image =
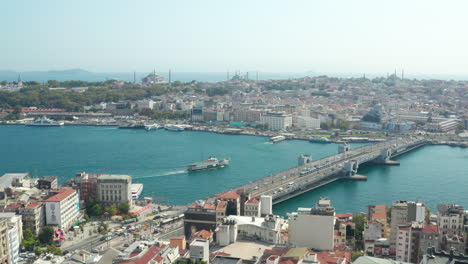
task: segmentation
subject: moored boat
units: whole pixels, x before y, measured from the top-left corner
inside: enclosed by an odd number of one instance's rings
[[[270,138],[270,140],[272,143],[276,143],[284,140],[287,138],[284,136],[274,136]]]
[[[131,185],[132,199],[138,199],[142,192],[143,188],[143,184],[140,184],[136,183],[138,184],[133,184]]]
[[[319,138],[313,138],[309,139],[309,142],[314,143],[322,143],[326,144],[331,143],[333,142],[326,138],[317,137]]]
[[[26,124],[28,126],[63,126],[64,124],[64,122],[59,122],[49,119],[44,116],[44,117],[37,119],[30,123]]]
[[[147,131],[160,129],[162,127],[158,124],[145,124],[144,127]]]
[[[185,129],[184,127],[179,125],[173,124],[168,124],[170,125],[166,125],[165,128],[166,130],[171,131],[184,131]]]

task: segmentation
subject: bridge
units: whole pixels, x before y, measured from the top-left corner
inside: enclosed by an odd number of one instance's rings
[[[338,154],[330,156],[317,160],[308,162],[303,165],[288,169],[240,186],[231,190],[254,197],[262,195],[272,195],[274,205],[311,190],[341,179],[351,179],[355,178],[360,165],[367,163],[373,163],[385,165],[397,165],[398,163],[391,160],[393,158],[400,155],[429,143],[429,141],[422,137],[411,137],[407,138],[399,138],[354,149],[350,149],[349,145],[345,144],[339,146]]]

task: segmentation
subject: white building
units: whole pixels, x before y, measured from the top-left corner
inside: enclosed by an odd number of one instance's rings
[[[465,212],[463,207],[458,205],[440,204],[442,205],[438,205],[438,225],[441,235],[444,235],[452,233],[458,235],[464,235],[464,222]]]
[[[80,216],[80,207],[79,198],[77,192],[73,189],[70,188],[66,189],[62,189],[58,190],[55,194],[47,199],[45,203],[46,224],[56,226],[61,229],[66,230],[76,223]]]
[[[273,214],[272,207],[272,196],[266,195],[262,195],[261,197],[260,195],[261,211],[261,216],[271,215]]]
[[[105,205],[114,204],[128,203],[130,209],[132,206],[132,192],[131,188],[132,184],[132,177],[128,175],[113,175],[107,174],[105,175],[100,175],[97,180],[97,200]]]
[[[290,243],[299,247],[305,247],[320,250],[333,250],[334,246],[334,235],[335,211],[331,204],[330,200],[321,198],[314,208],[298,208],[298,211],[290,214],[289,219],[289,237]]]
[[[297,118],[297,128],[303,130],[307,130],[320,129],[320,119],[316,118],[299,116]]]
[[[224,223],[218,227],[216,235],[218,244],[234,243],[237,239],[252,240],[258,240],[273,244],[276,244],[280,242],[280,233],[281,223],[279,217],[271,215],[265,217],[241,216],[230,215],[226,219],[225,223]]]
[[[411,254],[411,224],[407,224],[409,225],[400,225],[398,229],[396,244],[396,260],[398,261],[407,262],[411,262],[409,261]]]
[[[260,217],[261,215],[261,201],[257,198],[252,198],[250,199],[244,203],[244,216],[251,216]]]
[[[207,263],[209,264],[209,241],[205,239],[194,239],[190,244],[190,256],[193,261],[197,263],[199,262],[197,261],[203,260]]]
[[[278,131],[282,131],[287,129],[291,127],[292,125],[292,116],[283,112],[267,112],[267,113],[260,116],[260,123],[267,125],[269,130]]]
[[[20,246],[22,239],[23,235],[22,230],[22,223],[21,216],[15,215],[15,213],[0,213],[0,221],[4,220],[7,226],[8,246],[8,251],[10,262],[14,264],[18,263],[19,259],[19,254]]]
[[[146,109],[144,108],[153,109],[154,107],[154,101],[150,99],[149,100],[143,99],[145,100],[140,100],[136,102],[136,103],[138,107],[138,109]]]

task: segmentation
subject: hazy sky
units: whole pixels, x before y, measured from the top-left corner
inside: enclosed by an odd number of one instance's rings
[[[383,73],[404,68],[408,73],[464,74],[468,71],[468,1],[412,1],[345,0],[341,1],[325,0],[285,0],[281,1],[269,0],[169,0],[165,1],[153,0],[20,0],[8,1],[0,2],[0,70],[28,71],[33,70],[56,70],[76,68],[105,72],[149,71],[154,68],[164,71],[171,67],[174,71],[222,72],[228,69],[255,70],[274,72],[318,72]]]

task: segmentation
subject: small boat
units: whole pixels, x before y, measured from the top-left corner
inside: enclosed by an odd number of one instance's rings
[[[313,138],[309,139],[309,142],[314,143],[321,143],[326,144],[331,143],[333,142],[326,138],[317,137],[319,138]]]
[[[187,168],[188,171],[194,171],[208,169],[219,168],[223,168],[227,165],[229,165],[230,159],[228,158],[223,159],[219,160],[215,157],[210,157],[210,158],[201,162],[198,162],[188,165]]]
[[[173,124],[168,124],[170,125],[166,125],[165,128],[166,130],[171,131],[175,131],[180,132],[178,131],[183,131],[186,129],[182,126]]]
[[[144,127],[147,131],[160,129],[161,127],[160,125],[156,124],[145,124]]]
[[[139,183],[135,184],[132,184],[131,187],[132,195],[132,199],[136,200],[137,199],[138,199],[142,192],[143,188],[143,184],[138,184]]]
[[[26,124],[28,126],[63,126],[64,124],[64,122],[59,122],[49,119],[44,116],[44,117],[37,119],[30,123]]]

